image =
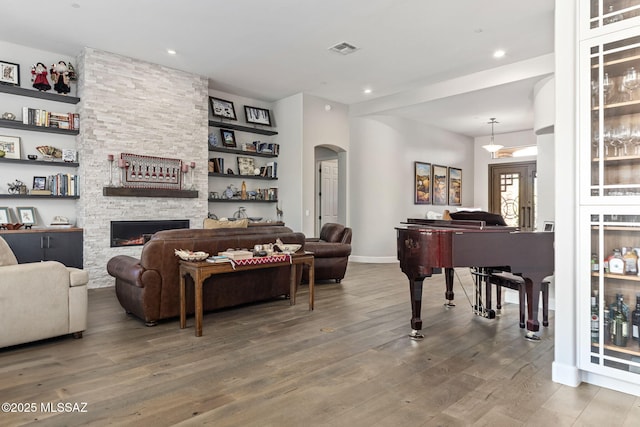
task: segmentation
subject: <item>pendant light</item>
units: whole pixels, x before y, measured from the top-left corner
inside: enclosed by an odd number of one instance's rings
[[[496,158],[496,153],[504,146],[496,144],[495,145],[494,130],[494,125],[499,122],[496,121],[496,118],[490,118],[490,120],[487,124],[491,124],[491,131],[490,144],[481,146],[490,153],[491,153],[491,158],[494,159]]]

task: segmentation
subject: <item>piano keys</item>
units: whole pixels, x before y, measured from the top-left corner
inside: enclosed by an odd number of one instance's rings
[[[511,272],[522,277],[525,281],[527,293],[527,318],[526,327],[530,338],[537,338],[535,332],[539,331],[538,306],[541,285],[544,278],[553,274],[554,268],[553,232],[523,232],[511,227],[486,225],[485,221],[461,220],[433,220],[409,219],[404,226],[396,227],[397,237],[397,253],[401,269],[409,279],[412,312],[410,336],[415,339],[423,338],[421,313],[423,280],[444,269],[446,285],[445,297],[449,305],[453,305],[453,268],[458,267],[481,267],[508,266]]]

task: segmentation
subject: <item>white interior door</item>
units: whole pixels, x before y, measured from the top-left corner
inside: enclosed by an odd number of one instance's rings
[[[321,173],[320,186],[320,229],[324,223],[338,222],[338,163],[337,159],[320,161],[320,175]]]

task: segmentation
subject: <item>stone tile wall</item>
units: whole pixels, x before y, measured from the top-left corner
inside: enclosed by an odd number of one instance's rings
[[[78,139],[79,168],[81,195],[77,205],[78,226],[84,227],[84,264],[90,275],[90,288],[112,286],[115,280],[106,273],[106,264],[112,256],[123,254],[139,257],[142,246],[110,248],[110,220],[187,219],[191,220],[191,228],[200,228],[207,213],[207,186],[208,82],[204,77],[86,47],[78,61],[78,95],[81,99],[78,109],[80,116],[80,135]],[[195,183],[199,191],[198,199],[151,198],[143,197],[103,197],[103,188],[109,181],[107,155],[112,154],[117,158],[121,152],[181,159],[188,162],[195,161]]]

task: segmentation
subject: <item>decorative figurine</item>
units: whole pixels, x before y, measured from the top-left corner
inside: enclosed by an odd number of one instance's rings
[[[32,77],[33,87],[41,91],[47,91],[51,89],[51,86],[47,78],[47,68],[43,63],[39,62],[31,67],[31,71]]]
[[[66,61],[60,61],[56,64],[52,64],[50,71],[52,81],[54,84],[54,88],[58,93],[63,94],[68,94],[70,91],[70,81],[75,80],[75,73],[70,63],[68,67]]]

